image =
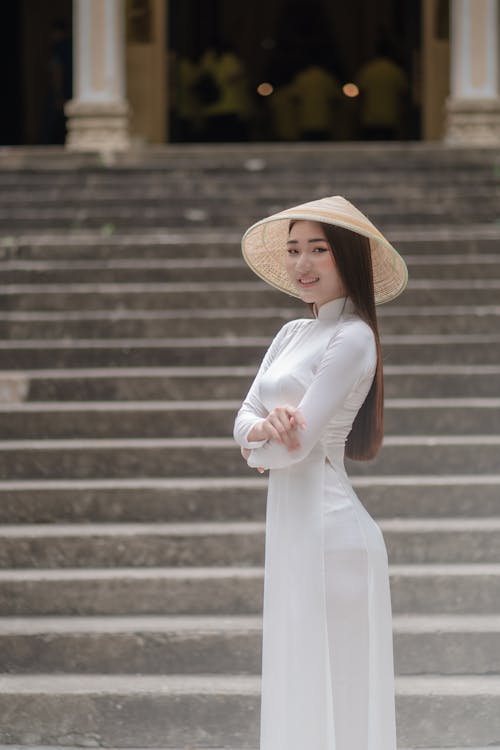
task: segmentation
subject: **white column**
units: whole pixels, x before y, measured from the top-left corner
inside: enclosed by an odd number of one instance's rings
[[[500,0],[451,0],[451,59],[450,94],[446,101],[446,133],[445,140],[450,143],[461,143],[475,145],[500,145]]]
[[[67,149],[82,151],[110,151],[123,150],[129,148],[128,123],[128,107],[125,91],[125,13],[124,0],[73,0],[74,76],[74,96],[65,109],[68,119],[68,134],[66,142]]]

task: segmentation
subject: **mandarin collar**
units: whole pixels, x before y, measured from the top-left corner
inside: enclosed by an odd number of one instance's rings
[[[355,309],[354,304],[350,297],[344,296],[327,301],[320,306],[316,318],[319,322],[332,322],[338,320],[342,314],[348,314],[354,312]]]

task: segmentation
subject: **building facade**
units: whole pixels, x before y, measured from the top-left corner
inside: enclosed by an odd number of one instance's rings
[[[211,34],[219,33],[218,25],[225,25],[224,34],[237,41],[240,53],[255,75],[267,75],[260,44],[272,47],[279,32],[285,33],[286,10],[300,0],[257,0],[245,6],[221,0],[79,0],[57,0],[51,5],[69,13],[72,30],[72,97],[65,102],[66,145],[69,150],[125,150],[135,143],[165,143],[181,140],[171,128],[171,113],[176,101],[174,68],[183,44],[189,56],[203,48],[204,30],[212,24]],[[348,5],[334,0],[315,0],[334,36],[330,49],[339,50],[345,64],[342,82],[347,82],[360,57],[370,54],[376,34],[385,32],[399,39],[400,52],[409,80],[415,124],[410,127],[405,138],[416,140],[436,140],[455,144],[500,145],[500,0],[407,0],[404,4],[394,0],[352,0]],[[42,20],[40,5],[32,0],[21,0],[25,13],[22,47],[24,74],[26,136],[20,142],[35,143],[36,102],[42,88],[37,77],[36,31]],[[197,38],[199,49],[192,47]]]

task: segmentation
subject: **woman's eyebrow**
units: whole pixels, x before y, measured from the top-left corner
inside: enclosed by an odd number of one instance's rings
[[[317,238],[313,239],[309,239],[308,242],[314,242],[323,241],[327,242],[328,241],[324,238]],[[288,240],[286,244],[293,244],[291,243],[297,244],[298,242],[298,240]]]

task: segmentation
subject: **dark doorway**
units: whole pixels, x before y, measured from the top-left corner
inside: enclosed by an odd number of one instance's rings
[[[65,132],[65,123],[62,106],[71,94],[72,76],[72,0],[53,0],[49,3],[36,0],[6,0],[2,5],[2,21],[0,35],[0,42],[3,85],[3,105],[0,121],[0,145],[29,144],[64,144]]]
[[[364,65],[375,58],[382,44],[385,54],[401,71],[407,83],[397,131],[398,139],[420,140],[420,96],[421,0],[350,0],[349,4],[341,0],[256,0],[247,4],[238,4],[228,0],[169,0],[168,41],[172,62],[170,132],[174,141],[205,140],[201,122],[207,109],[216,109],[209,100],[215,96],[206,78],[206,65],[201,63],[208,50],[222,43],[233,53],[245,75],[252,102],[252,114],[248,118],[248,140],[283,140],[273,129],[279,98],[296,75],[308,66],[318,65],[327,75],[305,76],[301,82],[307,93],[308,81],[319,81],[328,92],[328,76],[336,82],[341,93],[337,103],[335,127],[327,139],[340,140],[365,139],[367,130],[362,127],[360,114],[362,98],[351,85]],[[186,97],[187,86],[193,83],[196,67],[203,72],[201,93],[209,103],[200,100],[197,87],[190,90],[198,100],[197,124],[187,122],[193,115],[193,97]],[[284,128],[285,139],[294,140],[292,129],[288,135]],[[286,122],[286,109],[281,117]]]
[[[21,3],[11,0],[11,2],[5,2],[2,7],[2,23],[0,27],[0,63],[2,86],[2,116],[0,120],[0,145],[17,145],[24,142],[23,124],[24,118],[24,104],[21,83],[22,78],[21,53],[21,38],[22,22]]]

